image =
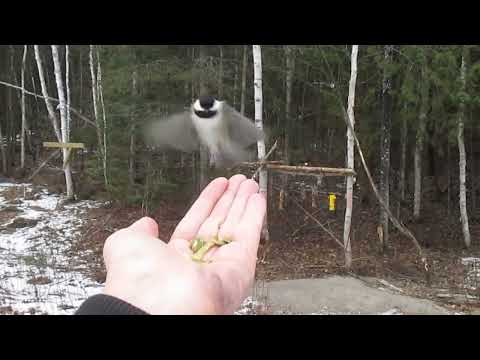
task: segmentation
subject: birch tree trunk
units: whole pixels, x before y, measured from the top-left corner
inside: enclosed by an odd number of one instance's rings
[[[21,134],[21,164],[20,166],[23,170],[25,167],[25,143],[26,123],[26,119],[25,96],[25,68],[28,46],[24,44],[24,49],[22,61],[21,78],[22,95],[21,100],[21,111],[22,115]]]
[[[243,50],[242,74],[241,95],[240,112],[243,116],[245,114],[245,110],[246,92],[246,76],[248,59],[247,58],[247,49],[248,51],[247,45],[244,45]]]
[[[100,55],[97,47],[96,46],[97,62],[97,78],[98,94],[101,106],[102,111],[103,139],[103,166],[104,180],[106,187],[109,184],[107,170],[107,124],[106,113],[103,94],[103,89],[102,76]]]
[[[471,244],[468,217],[466,195],[466,154],[464,140],[464,128],[465,106],[465,101],[462,96],[460,101],[460,105],[458,117],[458,130],[457,137],[459,152],[459,202],[463,235],[465,245],[468,249]],[[468,47],[464,45],[463,46],[460,75],[461,87],[461,91],[462,95],[466,94],[466,75],[467,69]]]
[[[352,260],[351,243],[351,227],[353,208],[353,194],[354,176],[347,176],[346,197],[346,203],[344,227],[344,240],[345,262],[346,269],[351,269]],[[358,45],[352,45],[351,62],[351,74],[349,86],[348,106],[347,113],[352,127],[353,129],[355,125],[354,109],[355,103],[355,93],[357,74]],[[354,139],[350,127],[347,127],[347,168],[354,169]]]
[[[61,67],[59,58],[58,49],[57,45],[51,45],[52,55],[53,60],[54,64],[54,70],[60,106],[61,132],[62,138],[61,142],[66,143],[68,142],[68,136],[67,111],[63,80],[61,71]],[[73,199],[74,197],[73,183],[72,179],[71,172],[70,162],[67,162],[71,149],[62,148],[63,159],[64,165],[64,171],[66,183],[67,195],[67,199]]]
[[[48,101],[49,96],[46,84],[43,67],[43,63],[41,57],[38,45],[34,45],[34,49],[38,72],[41,86],[42,94],[44,98],[47,109],[48,115],[54,129],[55,134],[58,142],[62,142],[62,136],[59,127],[58,120],[55,114],[54,109],[49,99]]]
[[[71,116],[71,103],[70,80],[70,62],[69,45],[65,45],[65,71],[66,75],[65,75],[67,99],[66,108],[66,117],[67,129],[66,134],[67,139],[68,143],[70,140]]]
[[[381,128],[380,177],[380,192],[387,207],[389,207],[390,199],[389,195],[390,185],[390,155],[391,133],[391,118],[392,114],[391,95],[392,82],[390,68],[392,61],[393,45],[384,45],[384,69],[382,89],[382,107],[383,119]],[[383,229],[382,243],[384,252],[389,246],[389,219],[388,214],[384,209],[380,209],[380,223]]]
[[[0,124],[0,149],[2,160],[2,172],[3,174],[7,174],[7,161],[5,145],[4,140],[1,123]]]
[[[418,123],[414,156],[414,217],[417,221],[420,217],[422,193],[422,159],[423,153],[424,137],[429,100],[429,95],[430,87],[429,80],[427,76],[427,60],[425,59],[422,67],[421,92],[421,105]]]
[[[261,45],[253,45],[252,49],[254,66],[254,91],[255,113],[255,125],[258,129],[263,130],[263,104],[262,81],[262,60]],[[259,171],[259,191],[267,200],[268,178],[268,174],[266,168]],[[261,160],[264,158],[266,153],[264,140],[263,139],[257,142],[258,155],[258,159]],[[269,235],[267,222],[266,217],[262,231],[262,234],[265,240],[269,241]]]
[[[94,45],[90,45],[89,58],[90,71],[91,75],[92,87],[92,93],[94,113],[95,120],[98,145],[100,155],[104,174],[104,182],[105,186],[108,186],[108,182],[106,176],[105,178],[106,173],[105,164],[106,164],[104,150],[103,138],[98,109],[98,103],[99,99],[98,90],[98,82],[94,64]]]

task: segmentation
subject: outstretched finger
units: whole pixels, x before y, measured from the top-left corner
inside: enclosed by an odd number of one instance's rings
[[[221,226],[219,232],[219,239],[225,239],[232,238],[237,227],[244,213],[249,199],[253,194],[257,193],[259,188],[257,183],[253,180],[250,179],[243,182],[242,183],[231,206],[231,208],[226,219]]]
[[[210,239],[218,235],[219,229],[222,223],[225,221],[242,183],[246,180],[246,176],[238,174],[233,176],[229,180],[229,184],[226,190],[219,200],[209,216],[201,226],[198,232],[198,237],[205,239]]]
[[[253,259],[250,260],[255,261],[258,250],[261,234],[266,214],[266,198],[261,194],[258,193],[250,196],[247,205],[239,224],[235,232],[235,241],[242,242],[243,247],[247,250],[247,254]]]
[[[181,221],[176,228],[171,238],[170,242],[183,241],[191,241],[196,235],[200,227],[210,214],[218,201],[220,199],[228,185],[228,180],[222,177],[214,180],[206,187]]]

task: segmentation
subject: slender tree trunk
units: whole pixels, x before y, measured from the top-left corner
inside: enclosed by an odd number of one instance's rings
[[[24,49],[22,61],[21,80],[22,93],[21,104],[22,119],[21,132],[21,168],[24,169],[25,167],[25,143],[26,123],[26,119],[25,96],[25,68],[28,46],[24,44]]]
[[[43,63],[41,58],[39,49],[38,45],[34,45],[34,49],[38,72],[41,86],[42,94],[44,98],[47,109],[48,115],[54,129],[55,134],[57,138],[58,142],[62,142],[62,137],[59,126],[57,118],[55,114],[54,109],[50,101],[48,100],[49,96],[46,84],[43,67]]]
[[[196,195],[200,192],[199,185],[199,178],[197,169],[198,167],[198,154],[196,151],[191,153],[191,158],[192,180],[193,180],[195,195]],[[195,102],[195,85],[196,87],[195,77],[192,77],[191,82],[191,103]],[[192,69],[193,67],[196,71],[196,67],[195,46],[191,46],[191,59]]]
[[[400,165],[399,184],[399,188],[400,198],[403,202],[405,199],[405,188],[406,164],[407,142],[408,129],[407,122],[406,114],[402,117],[401,140],[401,156]],[[401,217],[400,216],[401,205],[399,201],[397,211],[397,218]]]
[[[292,123],[291,108],[292,88],[293,80],[294,62],[293,45],[285,45],[285,61],[286,65],[285,80],[285,115],[283,144],[284,146],[284,158],[287,165],[291,164],[290,143],[290,135],[293,128]],[[285,201],[288,195],[287,189],[288,185],[288,174],[281,174],[281,184],[279,203],[278,209],[284,210]]]
[[[300,118],[302,123],[302,127],[303,131],[302,130],[303,146],[303,155],[306,160],[308,159],[309,155],[309,151],[308,147],[311,143],[310,136],[310,131],[307,135],[306,116],[305,111],[306,107],[305,98],[306,98],[307,84],[309,77],[309,70],[310,68],[307,64],[306,68],[305,81],[303,85],[302,92],[302,96],[300,112]]]
[[[34,75],[32,70],[31,72],[32,74],[31,78],[33,90],[35,94],[37,94],[37,90],[36,88]],[[36,96],[35,95],[35,100],[37,115],[40,114],[40,106],[38,101],[38,97]]]
[[[102,112],[103,137],[103,169],[105,185],[108,186],[109,182],[108,180],[107,167],[107,122],[105,104],[104,105],[103,88],[102,75],[100,55],[98,48],[96,46],[97,62],[97,72],[98,76],[97,78],[98,94],[101,106]]]
[[[380,157],[381,161],[380,172],[380,191],[385,203],[387,207],[389,207],[390,173],[390,156],[391,134],[391,122],[392,110],[391,97],[392,81],[391,74],[389,69],[392,62],[393,45],[385,45],[384,50],[384,69],[382,89],[382,108],[383,118],[381,132],[381,148]],[[388,214],[383,208],[380,212],[380,223],[383,229],[383,250],[385,251],[389,246],[389,219]]]
[[[475,125],[477,125],[473,122],[472,113],[471,107],[469,113],[469,118],[471,126],[470,147],[470,154],[471,178],[474,179],[476,178],[474,148]],[[471,181],[471,187],[470,185],[471,190],[470,195],[471,193],[471,206],[470,213],[476,217],[476,195],[477,185],[475,181]]]
[[[335,129],[328,129],[327,134],[328,139],[327,144],[328,142],[327,149],[327,162],[329,165],[332,158],[333,142],[335,135]]]
[[[293,85],[294,59],[294,49],[292,45],[285,45],[286,71],[286,100],[285,115],[286,119],[285,124],[284,146],[285,158],[286,164],[290,164],[291,160],[290,148],[290,144],[291,132],[293,128],[291,112],[292,84]]]
[[[459,152],[459,202],[463,235],[465,246],[469,249],[471,242],[468,218],[466,194],[466,154],[464,140],[464,128],[465,106],[465,102],[462,97],[460,104],[458,119],[458,132],[457,136]],[[461,89],[462,95],[466,93],[466,79],[468,52],[468,47],[464,45],[462,54],[460,78],[461,82]]]
[[[68,134],[67,132],[69,127],[67,123],[67,111],[63,80],[61,72],[61,67],[59,58],[58,49],[57,45],[51,45],[52,54],[54,65],[54,70],[60,106],[61,129],[62,141],[60,142],[67,143],[68,141]],[[67,199],[73,199],[74,197],[73,183],[72,179],[71,172],[70,162],[67,162],[71,149],[63,148],[62,151],[63,154],[64,170],[67,192]]]
[[[447,178],[448,176],[447,185],[447,214],[450,219],[451,211],[451,166],[450,168],[451,158],[450,141],[448,141],[447,144]]]
[[[129,166],[129,182],[132,187],[135,182],[135,150],[136,146],[135,145],[136,141],[135,136],[136,121],[134,112],[132,112],[131,122],[132,121],[130,133],[130,143]],[[135,70],[132,74],[132,94],[134,99],[136,99],[138,94],[137,89],[137,71]]]
[[[98,106],[97,83],[97,79],[95,71],[94,62],[94,45],[90,45],[89,58],[90,69],[92,85],[92,100],[94,112],[95,121],[97,125],[96,128],[97,132],[97,136],[99,147],[99,152],[103,152],[102,138],[101,129],[99,122]]]
[[[97,75],[95,71],[94,60],[94,45],[90,45],[89,58],[90,71],[91,75],[92,87],[92,93],[94,113],[95,120],[98,145],[98,150],[100,155],[100,159],[102,163],[103,170],[104,176],[104,183],[107,188],[108,182],[106,176],[106,170],[105,165],[106,165],[104,149],[103,137],[98,108],[99,97],[98,92],[98,82]]]
[[[208,151],[205,146],[201,145],[200,147],[199,176],[199,192],[203,190],[208,184],[208,177],[207,172],[208,168],[209,156]],[[203,69],[207,66],[206,59],[206,50],[204,45],[200,45],[199,59],[201,68]],[[202,76],[200,76],[200,94],[202,95],[207,93],[207,89],[206,84],[204,72],[202,72]]]
[[[254,91],[255,113],[255,126],[259,129],[263,130],[263,102],[262,79],[262,60],[261,45],[253,45],[252,52],[253,52],[254,72]],[[267,200],[268,198],[267,189],[268,191],[268,174],[266,169],[262,169],[259,174],[259,191]],[[266,153],[264,139],[257,142],[258,157],[259,161],[265,157]],[[262,232],[264,239],[268,241],[269,239],[267,220],[265,220]]]
[[[237,51],[237,47],[235,47],[234,64],[234,74],[233,93],[233,107],[236,108],[237,104],[237,100],[238,76]]]
[[[83,64],[82,51],[79,51],[79,72],[80,76],[79,85],[79,100],[78,104],[79,108],[79,112],[82,113],[83,109],[83,90],[84,92],[83,85]]]
[[[218,83],[218,97],[219,99],[223,99],[223,80],[224,76],[223,63],[223,46],[221,45],[219,46],[220,58],[219,66]]]
[[[247,53],[248,49],[247,45],[244,45],[243,50],[242,74],[241,95],[240,112],[243,116],[245,114],[245,110],[246,92],[246,77],[248,60],[247,59]]]
[[[71,130],[70,132],[71,124],[71,103],[70,80],[70,52],[69,45],[65,45],[65,67],[66,77],[65,75],[66,81],[66,91],[67,95],[66,112],[66,124],[67,126],[66,131],[66,135],[67,141],[70,141],[70,136]]]
[[[195,100],[195,96],[196,92],[195,89],[195,85],[196,85],[194,77],[192,77],[191,84],[191,102],[192,104]],[[192,63],[192,67],[194,67],[196,63],[195,52],[195,48],[193,45],[191,49]]]
[[[7,173],[7,159],[6,154],[5,143],[3,134],[2,130],[1,121],[0,123],[0,147],[2,162],[2,173],[6,175]]]
[[[344,240],[345,262],[346,269],[350,269],[352,264],[351,239],[351,227],[353,208],[353,194],[354,176],[347,176],[346,197],[346,205],[344,227]],[[351,74],[349,87],[348,106],[347,113],[352,127],[353,129],[355,125],[354,109],[355,103],[355,93],[357,74],[358,45],[352,45],[351,62]],[[354,141],[351,129],[348,126],[347,131],[347,168],[354,169]]]
[[[16,137],[15,122],[16,114],[14,113],[13,102],[13,91],[10,87],[7,91],[7,135],[6,133],[8,141],[7,146],[7,170],[11,167],[15,167],[15,155]],[[14,63],[14,57],[15,53],[14,48],[11,44],[9,47],[10,58],[9,56],[10,76],[10,81],[18,85],[15,72]],[[19,99],[21,96],[19,94]]]
[[[419,116],[414,157],[414,209],[414,217],[417,221],[420,217],[422,193],[422,162],[425,128],[426,126],[427,114],[429,103],[429,96],[430,86],[428,77],[426,72],[427,70],[426,58],[422,68],[421,93],[421,107]]]

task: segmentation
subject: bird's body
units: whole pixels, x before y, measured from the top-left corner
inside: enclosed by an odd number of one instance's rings
[[[191,114],[192,121],[199,138],[200,142],[209,149],[210,153],[214,156],[220,152],[221,143],[222,136],[226,131],[222,118],[219,112],[220,111],[223,103],[218,102],[217,106],[216,113],[211,115],[211,117],[207,118],[202,118],[195,114],[195,105],[199,104],[198,100],[193,106]],[[202,111],[201,109],[196,111]]]
[[[225,102],[217,100],[209,96],[204,96],[196,100],[189,110],[169,116],[162,120],[152,122],[147,129],[146,135],[149,142],[159,147],[173,148],[182,151],[189,152],[197,150],[200,144],[209,149],[211,163],[219,166],[229,166],[239,162],[248,160],[248,147],[263,138],[263,131],[256,128],[252,121],[239,113]]]

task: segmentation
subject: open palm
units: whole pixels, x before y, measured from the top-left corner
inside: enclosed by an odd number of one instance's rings
[[[127,228],[119,231],[109,237],[104,245],[104,255],[107,271],[105,293],[122,299],[152,314],[229,314],[236,310],[247,295],[254,278],[256,259],[261,231],[266,211],[266,203],[264,197],[258,194],[258,184],[252,180],[248,180],[242,175],[236,175],[228,180],[224,178],[217,178],[208,185],[177,226],[168,244],[158,239],[158,226],[155,221],[149,218],[143,218]],[[217,235],[221,239],[232,239],[232,243],[210,250],[205,257],[208,263],[197,263],[191,260],[192,252],[190,248],[191,241],[198,237],[207,240]]]

